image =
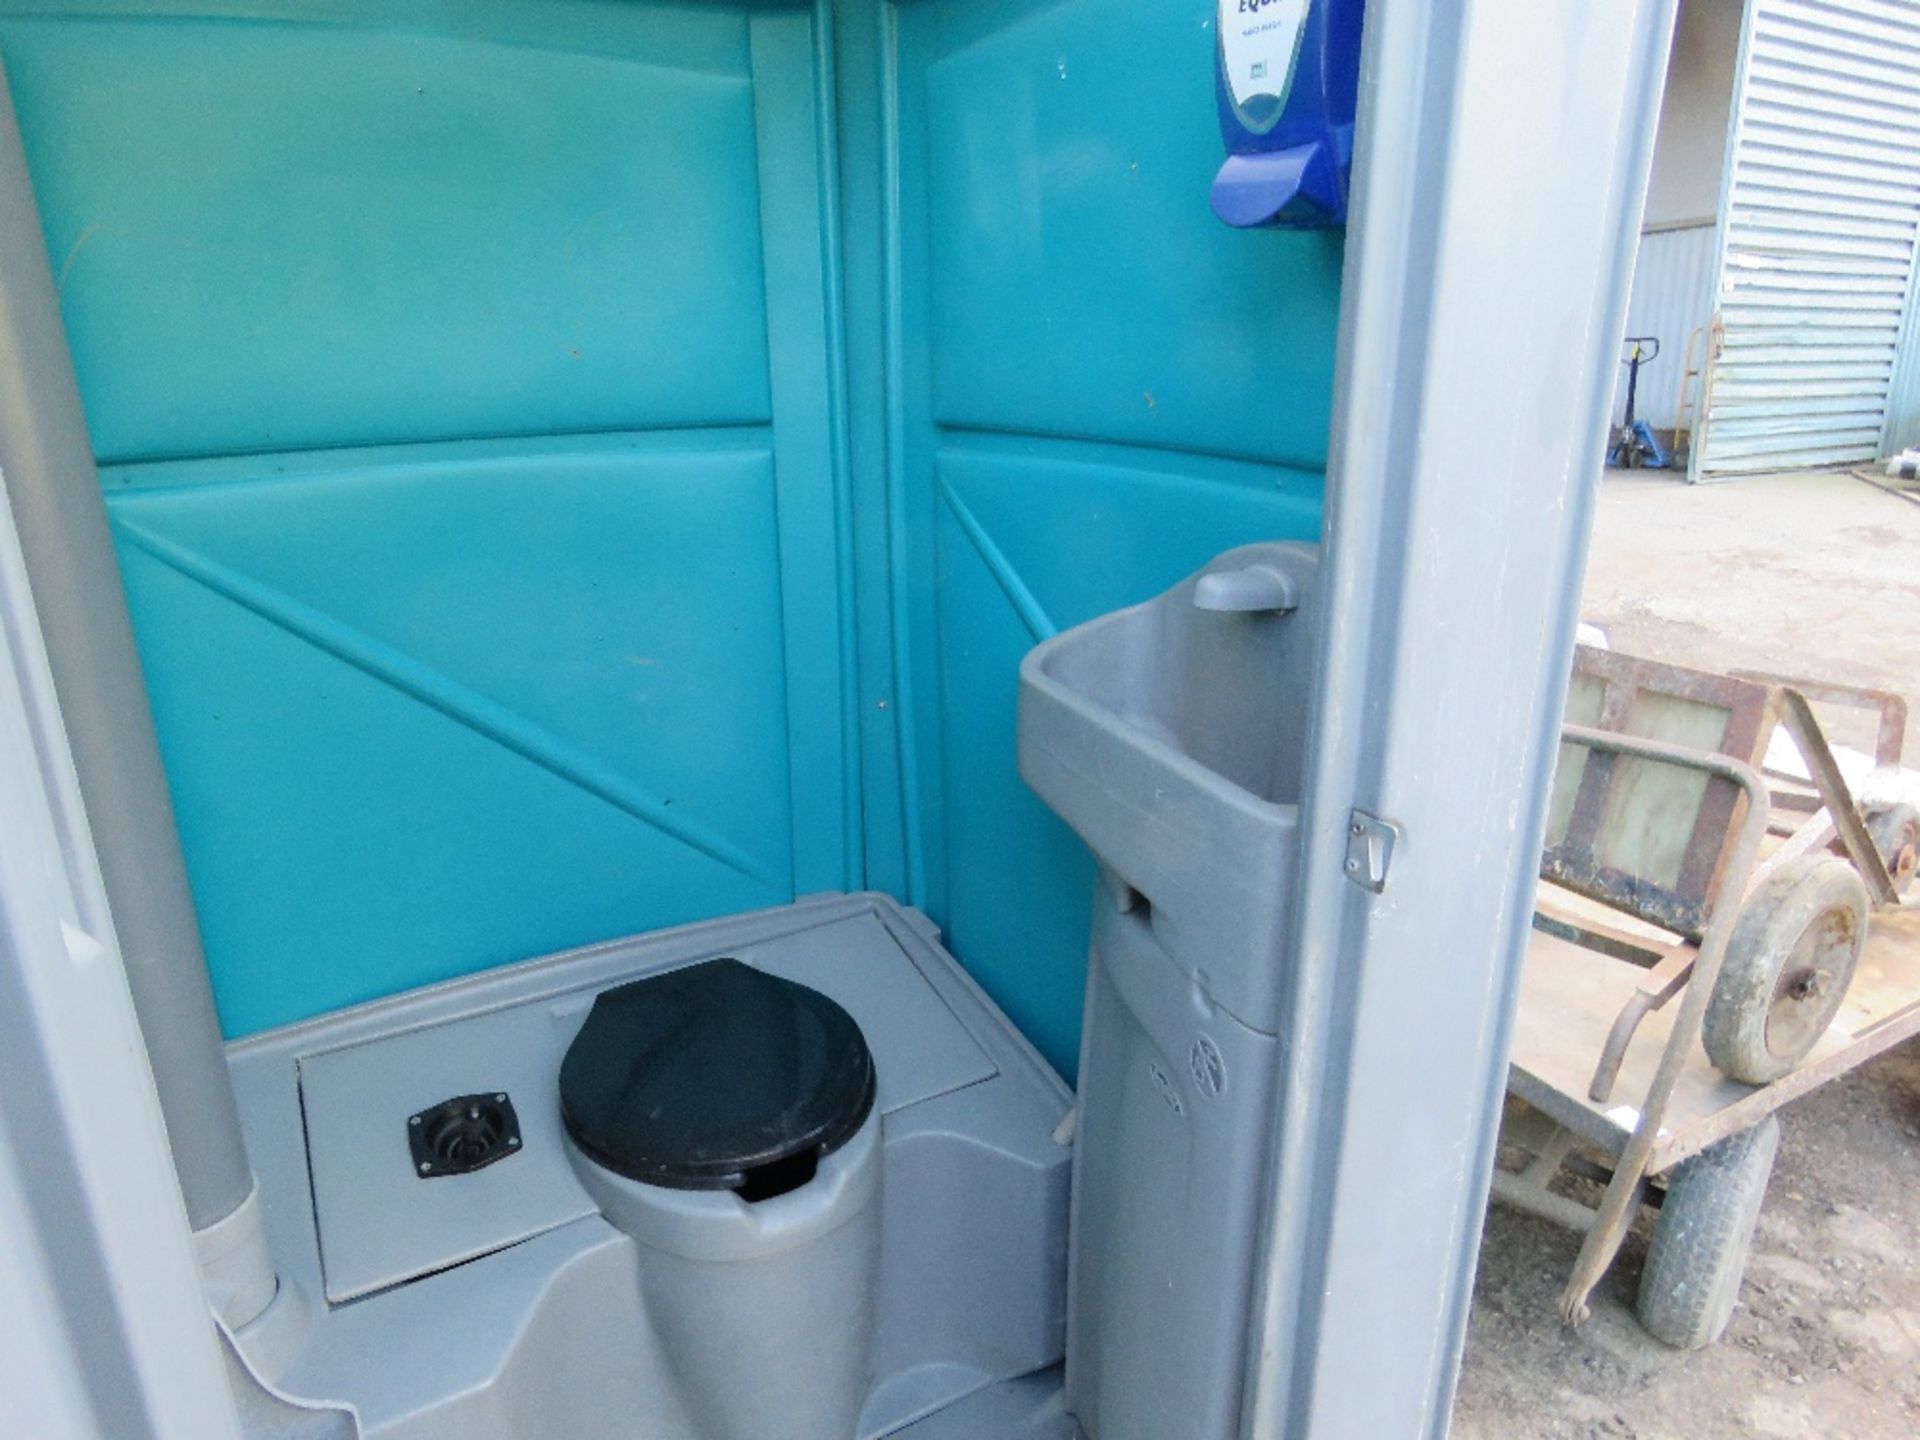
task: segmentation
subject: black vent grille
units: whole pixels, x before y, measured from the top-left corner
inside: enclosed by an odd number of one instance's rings
[[[408,1138],[415,1171],[420,1178],[434,1178],[471,1173],[518,1152],[521,1142],[518,1120],[509,1096],[501,1092],[454,1097],[408,1118]]]

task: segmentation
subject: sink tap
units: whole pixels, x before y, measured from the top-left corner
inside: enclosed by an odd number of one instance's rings
[[[1287,573],[1270,565],[1256,564],[1241,568],[1205,574],[1197,581],[1192,601],[1197,608],[1211,611],[1288,613],[1297,607],[1299,591],[1296,581]]]

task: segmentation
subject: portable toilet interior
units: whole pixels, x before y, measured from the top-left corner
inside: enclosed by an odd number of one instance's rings
[[[0,10],[4,54],[116,537],[225,1029],[232,1039],[535,954],[839,890],[876,888],[927,911],[965,965],[1059,1072],[1074,1066],[1091,875],[1084,854],[1018,781],[1012,754],[1017,660],[1054,631],[1156,593],[1236,543],[1317,537],[1342,247],[1339,231],[1229,230],[1205,205],[1221,155],[1211,89],[1213,6],[1074,3],[803,7],[567,3],[373,6],[7,3]]]
[[[1062,630],[1168,590],[1237,545],[1318,538],[1343,248],[1340,230],[1230,229],[1206,201],[1221,155],[1212,0],[832,0],[803,4],[365,0],[0,0],[0,47],[132,620],[278,1284],[240,1349],[279,1391],[352,1406],[366,1436],[826,1437],[1072,1434],[1059,1402],[1072,1101],[1096,874],[1088,850],[1020,779],[1014,741],[1021,656]],[[560,1066],[603,993],[723,957],[826,996],[863,1031],[872,1075],[822,1099],[849,1128],[805,1190],[838,1190],[788,1227],[870,1252],[843,1263],[802,1237],[786,1271],[728,1292],[742,1249],[594,1172],[554,1101]],[[409,1123],[453,1099],[451,1151],[408,1149]],[[1105,1437],[1171,1433],[1165,1415],[1115,1413]],[[751,1035],[724,1057],[742,1075],[776,1063]],[[471,1174],[428,1174],[465,1145],[488,1151]],[[845,1301],[832,1326],[798,1326],[826,1294]]]

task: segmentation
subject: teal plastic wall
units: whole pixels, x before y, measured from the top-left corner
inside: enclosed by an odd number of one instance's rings
[[[961,958],[1064,1072],[1074,1063],[1091,877],[1085,853],[1018,782],[1012,749],[1017,660],[1038,637],[1159,590],[1233,543],[1317,533],[1340,259],[1338,236],[1229,232],[1206,208],[1217,160],[1209,0],[926,0],[802,9],[581,0],[0,2],[0,52],[12,81],[153,698],[224,1023],[236,1035],[565,946],[863,884],[927,907]]]
[[[1059,1069],[1071,1075],[1077,1053],[1093,875],[1086,851],[1017,778],[1014,742],[1018,660],[1038,639],[1171,586],[1219,551],[1254,539],[1317,537],[1342,257],[1339,235],[1230,231],[1209,213],[1206,190],[1222,158],[1213,99],[1213,4],[1203,0],[914,0],[897,9],[897,46],[881,66],[897,105],[901,584],[897,624],[905,639],[909,885],[973,972]]]

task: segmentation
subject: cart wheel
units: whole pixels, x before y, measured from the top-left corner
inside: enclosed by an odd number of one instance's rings
[[[1903,889],[1920,867],[1920,812],[1914,805],[1902,802],[1872,807],[1865,812],[1866,827],[1897,889]]]
[[[1641,1325],[1655,1338],[1678,1349],[1698,1349],[1716,1342],[1725,1331],[1737,1299],[1756,1224],[1778,1148],[1781,1128],[1771,1115],[1752,1127],[1727,1138],[1674,1167],[1653,1232],[1639,1287],[1636,1308]]]
[[[1805,856],[1784,863],[1743,904],[1703,1021],[1703,1040],[1710,1059],[1730,1079],[1762,1085],[1789,1073],[1825,1033],[1840,1008],[1866,938],[1870,900],[1864,882],[1848,862],[1829,856]]]

